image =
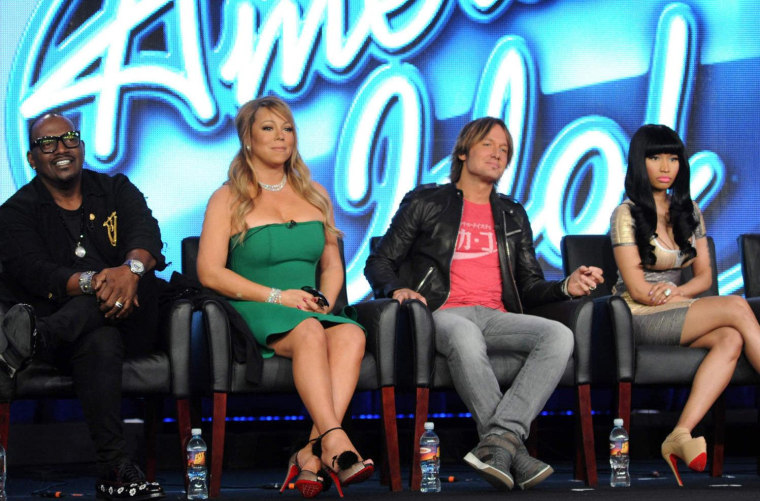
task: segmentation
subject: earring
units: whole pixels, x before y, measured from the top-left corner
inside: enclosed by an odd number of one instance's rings
[[[246,145],[246,150],[250,152],[250,145]]]

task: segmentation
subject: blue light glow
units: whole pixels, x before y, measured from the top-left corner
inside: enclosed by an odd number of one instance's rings
[[[23,34],[3,38],[0,56],[4,103],[2,146],[7,155],[0,198],[5,199],[34,175],[25,162],[28,119],[54,107],[72,116],[82,129],[88,167],[101,171],[126,173],[142,189],[161,224],[171,273],[180,266],[179,243],[184,236],[198,234],[208,196],[222,181],[238,143],[231,120],[240,104],[262,93],[282,95],[294,109],[303,157],[334,199],[337,224],[345,233],[349,298],[354,301],[367,297],[369,289],[362,274],[370,237],[384,233],[403,195],[418,184],[447,181],[448,156],[459,128],[472,118],[491,114],[505,119],[515,139],[515,156],[497,189],[524,203],[532,220],[537,252],[551,278],[560,276],[559,240],[567,233],[606,233],[612,208],[621,200],[628,139],[641,123],[664,122],[679,131],[690,150],[693,196],[704,210],[709,233],[716,238],[722,294],[741,290],[736,235],[760,230],[756,212],[760,174],[754,167],[760,96],[755,76],[760,72],[760,11],[754,1],[740,0],[721,6],[701,0],[639,2],[634,0],[537,1],[533,0],[396,0],[377,2],[310,0],[46,0],[18,23],[28,25]]]

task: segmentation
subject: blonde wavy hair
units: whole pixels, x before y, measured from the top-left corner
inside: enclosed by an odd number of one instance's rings
[[[266,96],[248,102],[241,106],[235,118],[235,123],[240,144],[240,148],[231,162],[228,172],[228,184],[233,194],[231,222],[233,233],[238,235],[232,244],[236,245],[242,242],[248,228],[245,217],[253,208],[261,189],[258,183],[251,159],[252,155],[245,147],[249,142],[257,110],[266,108],[292,124],[294,129],[294,146],[292,156],[285,162],[285,172],[288,182],[295,191],[307,201],[320,210],[323,215],[327,231],[339,236],[343,234],[332,224],[329,217],[331,205],[330,200],[313,187],[310,171],[300,156],[297,146],[297,137],[294,118],[290,109],[284,101],[274,96]]]

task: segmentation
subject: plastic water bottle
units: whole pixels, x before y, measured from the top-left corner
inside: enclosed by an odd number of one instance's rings
[[[623,419],[618,418],[614,420],[614,426],[610,435],[610,466],[611,470],[610,483],[611,487],[630,487],[629,460],[629,437],[623,425]]]
[[[188,442],[186,449],[187,467],[187,500],[208,499],[206,456],[207,447],[202,437],[200,427],[191,429],[192,437]]]
[[[7,500],[5,487],[6,483],[6,454],[5,450],[0,443],[0,501],[5,501]]]
[[[425,431],[420,439],[420,460],[422,477],[420,491],[423,492],[441,492],[441,484],[439,476],[439,465],[440,457],[439,438],[435,432],[433,422],[425,422],[424,427]]]

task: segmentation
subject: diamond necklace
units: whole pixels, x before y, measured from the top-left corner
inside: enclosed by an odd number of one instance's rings
[[[286,184],[287,180],[287,175],[283,173],[283,177],[280,183],[274,184],[266,184],[259,181],[258,183],[264,190],[274,192],[278,192],[282,190]]]

